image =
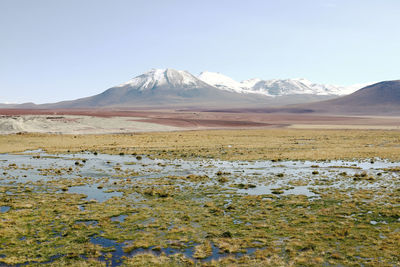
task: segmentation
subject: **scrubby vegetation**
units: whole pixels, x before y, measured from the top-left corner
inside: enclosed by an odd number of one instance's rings
[[[397,161],[399,132],[320,131],[319,135],[314,131],[269,131],[236,131],[196,132],[111,136],[46,136],[48,141],[43,140],[43,135],[20,135],[0,137],[3,152],[42,148],[52,152],[81,152],[68,157],[37,152],[20,155],[28,159],[22,163],[16,154],[0,163],[0,264],[14,265],[21,264],[36,265],[47,263],[52,266],[196,266],[305,266],[338,265],[395,266],[400,265],[400,183],[396,166],[375,158],[377,156]],[[342,166],[330,161],[336,158],[369,158],[363,161],[356,160]],[[250,160],[229,162],[219,165],[217,161],[204,160],[209,158]],[[263,161],[270,159],[263,169],[252,167],[253,159]],[[289,163],[286,159],[322,159],[308,164],[302,161]],[[156,161],[152,158],[167,158],[169,154],[173,158],[191,160]],[[101,197],[93,199],[83,190],[90,190]],[[183,173],[164,174],[173,167]],[[361,164],[374,164],[375,168],[363,169]],[[298,143],[304,139],[304,144],[296,149],[293,140]],[[114,158],[104,154],[104,152],[115,154]],[[196,162],[195,169],[187,162]],[[322,151],[317,151],[312,147],[321,147]],[[237,164],[229,172],[230,164]],[[293,174],[293,168],[301,168]]]

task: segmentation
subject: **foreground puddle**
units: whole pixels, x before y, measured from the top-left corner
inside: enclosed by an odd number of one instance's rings
[[[111,221],[116,222],[124,222],[124,221],[127,216],[128,215],[120,215],[118,216],[113,217],[112,216]]]
[[[311,198],[318,197],[318,194],[313,193],[315,192],[310,191],[310,187],[304,186],[300,186],[285,188],[277,188],[277,187],[276,183],[275,185],[267,186],[259,185],[261,186],[255,186],[254,188],[242,189],[238,189],[237,192],[249,195],[268,195],[272,194],[279,195],[288,195],[292,194],[295,195],[304,195]]]
[[[69,193],[82,194],[86,196],[86,200],[95,200],[99,202],[103,202],[113,197],[117,197],[122,196],[122,192],[106,192],[102,189],[99,189],[97,185],[83,185],[81,186],[74,186],[69,188],[68,191]]]
[[[9,211],[11,207],[9,206],[0,206],[0,213],[4,213]]]

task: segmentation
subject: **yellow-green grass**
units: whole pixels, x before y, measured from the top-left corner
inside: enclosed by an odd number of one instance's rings
[[[23,151],[33,149],[42,149],[51,153],[58,153],[84,151],[94,151],[106,153],[146,154],[161,158],[184,158],[207,157],[232,160],[290,159],[310,159],[314,160],[327,159],[338,159],[369,158],[376,157],[396,160],[400,159],[400,131],[364,130],[306,130],[284,129],[269,129],[267,130],[229,130],[195,131],[152,133],[107,135],[60,135],[40,134],[0,135],[0,153]]]
[[[229,173],[217,172],[214,177],[196,175],[159,177],[140,180],[122,178],[116,184],[111,182],[109,177],[62,179],[63,173],[74,173],[74,169],[65,168],[43,169],[40,174],[52,178],[26,183],[16,181],[0,186],[0,206],[7,206],[11,209],[1,214],[0,227],[0,263],[13,264],[29,263],[34,266],[53,259],[51,266],[104,266],[101,256],[112,254],[114,248],[97,245],[90,241],[91,237],[99,236],[123,244],[123,251],[128,254],[138,249],[146,249],[153,252],[168,248],[180,249],[193,248],[193,258],[180,253],[170,256],[163,254],[156,256],[149,252],[120,258],[123,266],[317,266],[323,265],[344,266],[396,266],[400,264],[400,189],[387,187],[357,188],[358,178],[372,183],[381,178],[360,172],[359,176],[337,175],[326,181],[314,181],[309,177],[300,177],[289,185],[308,185],[312,183],[324,183],[328,186],[315,189],[320,198],[310,199],[303,195],[269,195],[251,196],[233,193],[231,188],[224,187],[224,183],[235,178]],[[2,153],[24,151],[30,149],[43,149],[51,153],[86,151],[120,154],[147,154],[153,157],[170,158],[187,158],[208,157],[233,160],[292,159],[356,159],[378,157],[393,160],[400,160],[400,132],[392,131],[286,130],[265,130],[203,131],[135,134],[131,135],[47,135],[29,134],[0,136],[0,149]],[[82,195],[68,193],[68,188],[78,185],[99,183],[106,190],[120,191],[122,196],[111,198],[104,202],[89,201]],[[338,188],[330,186],[331,180],[343,181],[352,179],[354,187]],[[228,255],[219,259],[202,261],[211,255],[213,247]],[[12,163],[3,169],[2,179],[7,179],[7,170],[26,168]],[[253,255],[235,256],[249,248],[256,249]],[[120,215],[127,215],[123,222],[116,222],[111,219]],[[318,166],[309,171],[311,177],[317,175]],[[112,256],[106,256],[106,261],[110,263]],[[120,169],[114,168],[116,174],[122,173]],[[85,225],[84,221],[97,223]],[[386,171],[398,172],[398,168]],[[216,183],[206,183],[214,179]]]

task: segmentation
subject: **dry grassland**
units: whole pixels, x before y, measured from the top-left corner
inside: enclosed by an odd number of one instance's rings
[[[368,158],[376,157],[394,160],[400,160],[400,131],[370,130],[315,130],[285,129],[268,129],[266,130],[228,130],[194,131],[151,133],[108,135],[69,135],[27,134],[5,135],[0,136],[0,153],[26,151],[24,150],[42,149],[51,153],[87,151],[110,153],[116,154],[120,153],[129,154],[146,154],[161,158],[194,158],[198,157],[215,158],[230,160],[284,159],[311,159],[309,160]]]
[[[78,153],[67,157],[35,152],[22,155],[3,155],[0,170],[0,266],[38,266],[47,262],[51,266],[261,266],[400,266],[400,189],[397,163],[387,167],[381,167],[372,160],[366,162],[374,166],[364,172],[356,165],[365,162],[353,161],[354,165],[324,167],[324,162],[318,162],[308,168],[292,173],[301,163],[296,161],[291,167],[280,166],[286,162],[270,162],[270,167],[258,170],[244,162],[235,167],[229,165],[224,169],[213,160],[200,160],[197,167],[180,167],[182,162],[158,161],[150,158],[164,158],[193,159],[197,157],[252,160],[259,159],[354,159],[380,157],[400,162],[400,131],[273,129],[269,130],[196,131],[110,135],[60,135],[26,134],[0,136],[0,153],[42,149],[51,153],[89,151],[94,153]],[[104,201],[92,200],[91,191],[101,195],[114,194]],[[163,173],[172,169],[191,171],[188,175],[173,175]],[[296,188],[306,187],[312,195],[302,192],[288,192]],[[101,153],[114,153],[114,157],[100,157]],[[85,187],[84,194],[73,190],[78,187]],[[259,189],[261,194],[252,194],[251,189]],[[177,252],[170,255],[163,253],[168,250]],[[271,186],[271,192],[264,190],[265,186]]]

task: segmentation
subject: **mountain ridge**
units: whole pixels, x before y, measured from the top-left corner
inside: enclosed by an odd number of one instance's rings
[[[53,104],[42,105],[47,108],[92,107],[108,107],[169,106],[181,106],[212,105],[217,106],[224,102],[244,105],[261,104],[269,97],[263,96],[248,96],[222,90],[208,84],[186,71],[180,71],[172,69],[153,69],[128,81],[108,89],[97,95],[70,101],[64,101]]]
[[[349,95],[338,98],[320,102],[312,103],[307,106],[310,108],[317,112],[343,113],[366,114],[386,114],[391,113],[396,114],[400,114],[400,80],[394,80],[390,81],[383,81],[365,87]],[[298,106],[304,106],[303,104]]]
[[[212,72],[206,71],[199,74],[198,78],[220,89],[233,91],[241,93],[257,93],[273,97],[285,95],[303,94],[326,95],[344,95],[352,93],[363,87],[371,84],[372,83],[358,84],[347,86],[341,86],[321,84],[314,83],[304,78],[290,79],[273,79],[265,80],[258,78],[254,78],[238,82],[227,76],[217,72]]]
[[[168,69],[152,69],[125,82],[110,88],[96,95],[78,99],[38,105],[30,104],[26,105],[11,105],[16,108],[80,108],[119,107],[130,108],[154,106],[165,107],[224,107],[228,106],[232,107],[271,106],[306,103],[330,99],[339,96],[331,92],[339,92],[338,87],[331,87],[324,85],[316,84],[304,79],[268,80],[263,80],[256,78],[238,82],[229,77],[219,73],[203,72],[197,77],[187,71]],[[0,105],[6,107],[12,107],[7,105]]]

